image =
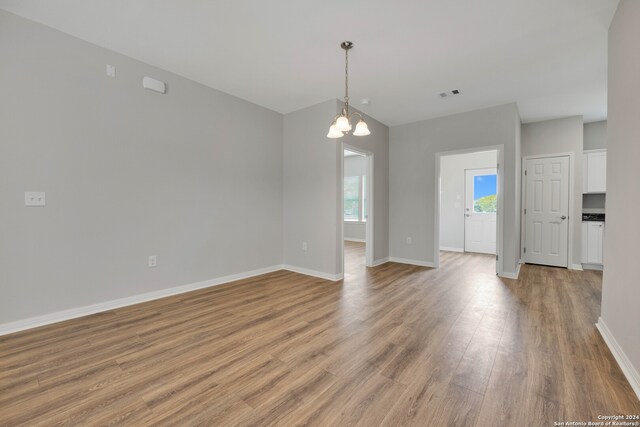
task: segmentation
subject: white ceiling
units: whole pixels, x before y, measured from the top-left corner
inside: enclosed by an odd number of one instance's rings
[[[525,122],[582,114],[587,121],[606,119],[607,30],[619,0],[271,0],[0,0],[1,8],[282,113],[286,113],[330,99],[343,97],[343,53],[338,44],[347,38],[356,44],[350,54],[351,100],[357,108],[390,126],[515,101]],[[440,99],[439,91],[460,89],[463,95]],[[366,96],[372,104],[364,107],[358,101]]]

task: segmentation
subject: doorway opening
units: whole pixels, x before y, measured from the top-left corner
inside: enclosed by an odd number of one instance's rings
[[[345,145],[343,153],[343,190],[342,194],[343,202],[343,271],[345,276],[359,272],[364,272],[366,266],[371,266],[373,261],[373,184],[373,154]]]
[[[501,145],[468,150],[463,150],[440,153],[436,154],[436,190],[435,259],[437,268],[442,255],[447,255],[447,259],[455,259],[454,253],[469,253],[489,255],[496,257],[495,272],[502,275],[501,261],[502,241],[502,197],[503,179],[499,164],[503,154]]]

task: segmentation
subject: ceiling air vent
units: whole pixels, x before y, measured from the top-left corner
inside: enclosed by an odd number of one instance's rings
[[[440,92],[439,95],[442,98],[444,98],[461,94],[461,91],[457,89],[452,90],[443,92]]]

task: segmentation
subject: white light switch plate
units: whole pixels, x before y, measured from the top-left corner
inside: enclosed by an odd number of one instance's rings
[[[46,204],[45,192],[25,192],[25,206],[45,206]]]

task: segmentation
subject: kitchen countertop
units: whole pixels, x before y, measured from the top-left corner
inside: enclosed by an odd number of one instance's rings
[[[582,217],[582,221],[585,222],[604,222],[605,220],[605,214],[603,213],[591,213],[583,212]]]

